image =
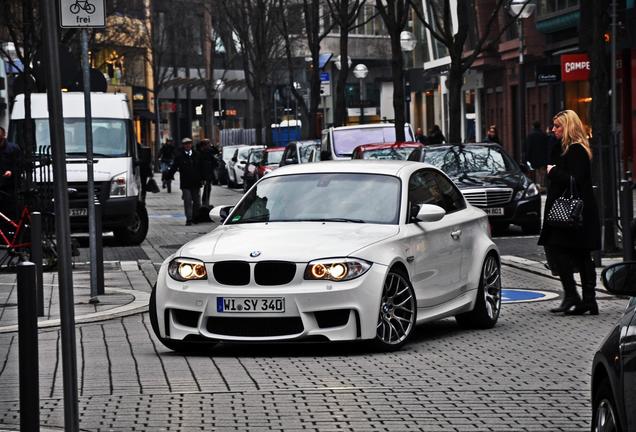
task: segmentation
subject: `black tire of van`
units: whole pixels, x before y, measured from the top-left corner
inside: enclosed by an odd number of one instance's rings
[[[129,225],[124,227],[120,227],[113,230],[116,241],[121,245],[128,246],[141,244],[146,237],[148,231],[149,225],[147,210],[144,204],[138,201],[137,210]]]

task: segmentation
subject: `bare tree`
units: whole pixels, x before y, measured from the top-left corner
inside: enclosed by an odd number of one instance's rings
[[[426,4],[430,7],[428,17],[423,13],[420,0],[409,0],[419,20],[435,39],[447,48],[450,59],[448,74],[449,103],[449,122],[448,141],[456,143],[461,141],[461,108],[463,75],[483,52],[492,48],[499,40],[503,34],[516,20],[531,0],[525,2],[517,15],[506,24],[502,26],[497,25],[497,18],[503,7],[508,5],[511,0],[492,0],[494,4],[490,16],[473,46],[468,46],[470,31],[470,25],[469,14],[477,15],[474,3],[461,1],[456,2],[457,27],[453,25],[451,6],[450,0],[427,0]]]
[[[400,42],[400,37],[401,33],[406,27],[409,16],[410,0],[376,0],[376,7],[386,26],[390,37],[391,45],[391,60],[393,84],[393,106],[395,114],[395,119],[396,141],[405,141],[405,132],[404,128],[405,120],[404,68],[404,59]]]
[[[357,26],[356,22],[361,11],[367,0],[326,0],[330,11],[330,15],[340,32],[340,39],[339,43],[341,60],[341,65],[336,84],[336,91],[334,119],[334,125],[339,126],[344,125],[346,121],[345,87],[350,67],[348,63],[348,40],[349,32]]]
[[[219,0],[220,12],[226,19],[237,38],[240,47],[239,54],[242,59],[246,85],[253,98],[254,124],[256,131],[256,144],[262,144],[262,131],[265,127],[265,139],[268,146],[272,145],[271,125],[273,120],[272,109],[272,90],[275,80],[276,71],[281,70],[281,62],[285,60],[284,45],[276,24],[284,12],[284,4],[276,0]]]

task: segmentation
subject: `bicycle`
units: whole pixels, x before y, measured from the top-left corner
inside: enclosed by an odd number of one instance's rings
[[[80,10],[83,10],[90,14],[94,13],[96,8],[93,4],[89,3],[89,1],[87,0],[75,0],[75,3],[71,4],[69,8],[70,12],[74,14],[78,14]]]
[[[0,211],[0,250],[6,250],[5,254],[0,257],[0,271],[15,271],[17,264],[23,261],[29,260],[31,256],[31,213],[28,207],[25,206],[21,209],[19,218],[15,221]],[[43,228],[42,241],[43,268],[48,269],[55,267],[57,263],[57,252],[54,240],[50,236],[45,234]],[[51,223],[54,219],[52,214],[44,213],[42,216],[42,226]],[[3,195],[8,196],[8,193],[0,191],[0,199],[3,199]]]

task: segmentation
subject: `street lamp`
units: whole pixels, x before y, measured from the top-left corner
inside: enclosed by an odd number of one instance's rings
[[[215,91],[217,92],[218,98],[219,112],[218,110],[219,116],[219,137],[218,141],[220,144],[220,134],[222,117],[222,113],[221,102],[222,92],[225,87],[225,82],[221,79],[217,79],[214,84]]]
[[[402,52],[406,55],[414,50],[416,46],[417,42],[415,36],[412,32],[404,30],[400,34],[400,44]],[[406,74],[404,72],[405,106],[405,119],[407,123],[410,123],[410,84],[407,79]]]
[[[361,109],[360,118],[360,124],[364,124],[364,117],[363,88],[364,80],[368,74],[368,68],[363,64],[357,64],[353,70],[354,77],[360,80],[360,111]]]
[[[334,63],[337,69],[338,70],[340,71],[342,67],[341,59],[341,55],[338,55],[335,60]],[[352,61],[350,57],[348,55],[347,58],[347,63],[349,68],[351,67]]]
[[[509,13],[517,19],[517,23],[519,35],[519,66],[518,95],[517,99],[518,105],[518,114],[519,120],[517,145],[515,147],[515,155],[518,161],[525,157],[522,153],[521,147],[525,137],[526,112],[525,114],[526,84],[524,57],[525,43],[523,21],[532,15],[536,7],[530,0],[513,0],[509,6]]]

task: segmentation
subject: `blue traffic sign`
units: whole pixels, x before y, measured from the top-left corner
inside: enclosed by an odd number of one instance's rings
[[[328,72],[321,72],[320,75],[320,80],[323,81],[330,81],[330,76]]]
[[[518,289],[502,289],[502,303],[515,303],[528,302],[549,300],[558,297],[558,294],[552,292],[532,290]]]

